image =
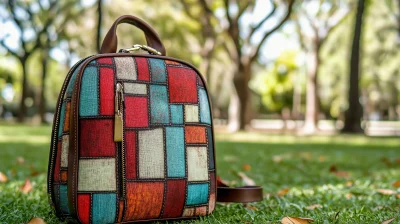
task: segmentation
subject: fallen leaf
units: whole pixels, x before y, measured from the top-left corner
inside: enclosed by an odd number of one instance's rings
[[[314,222],[314,220],[309,218],[294,217],[290,217],[286,216],[287,217],[284,217],[281,221],[282,224],[308,224]]]
[[[244,164],[242,168],[244,169],[242,170],[249,171],[250,171],[252,167],[248,164]]]
[[[338,171],[335,165],[331,165],[329,169],[330,172],[337,172]]]
[[[290,190],[290,188],[285,188],[281,190],[277,193],[279,197],[280,196],[285,196],[287,193],[288,195],[288,193]]]
[[[35,218],[37,217],[33,218],[26,224],[46,224],[43,219],[39,218]]]
[[[0,183],[3,183],[8,181],[8,178],[4,173],[0,172]]]
[[[393,190],[389,189],[379,189],[376,191],[384,195],[392,195],[397,194],[397,192]]]
[[[396,158],[395,160],[396,164],[400,164],[400,158]]]
[[[305,207],[307,210],[313,210],[317,208],[322,208],[323,206],[319,204],[315,204]]]
[[[243,183],[247,186],[255,186],[256,184],[255,182],[244,173],[242,172],[238,172],[238,176],[242,178]]]
[[[392,184],[393,187],[400,187],[400,180],[397,181]]]
[[[354,194],[348,193],[347,193],[345,197],[348,199],[349,199],[354,196],[352,195]]]
[[[31,174],[32,177],[34,177],[40,174],[39,173],[38,171],[32,171]]]
[[[388,224],[394,221],[396,218],[391,218],[393,219],[386,220],[380,223],[383,224]]]
[[[25,159],[22,157],[17,157],[16,159],[17,163],[22,164],[26,163],[25,162]]]
[[[334,172],[334,175],[338,176],[336,177],[340,177],[349,178],[351,176],[348,172],[342,171],[338,171]]]
[[[323,162],[327,159],[326,158],[325,156],[319,156],[318,160],[320,161],[318,162]]]
[[[351,181],[347,181],[345,184],[346,187],[350,187],[353,186],[353,182]]]
[[[392,164],[390,160],[388,158],[384,157],[380,159],[382,160],[381,161],[387,165],[387,166],[391,166]]]
[[[280,163],[282,160],[282,156],[278,155],[276,155],[272,157],[273,161],[276,163]]]
[[[27,178],[24,183],[22,187],[21,186],[21,191],[26,194],[30,192],[33,188],[33,187],[29,179],[30,178]]]
[[[259,209],[254,206],[248,203],[246,203],[245,206],[246,208],[254,211],[259,211],[257,210]]]

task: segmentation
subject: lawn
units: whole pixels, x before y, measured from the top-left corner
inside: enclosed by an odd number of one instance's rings
[[[217,164],[218,176],[232,184],[241,185],[243,180],[238,176],[238,172],[244,173],[258,184],[264,187],[265,198],[262,202],[249,205],[237,204],[218,204],[213,215],[193,221],[187,221],[183,223],[279,223],[284,216],[313,218],[316,223],[378,223],[391,218],[396,218],[393,223],[400,223],[399,211],[400,199],[397,194],[389,195],[379,193],[379,189],[390,189],[400,193],[400,188],[394,188],[393,183],[400,179],[400,138],[371,138],[349,135],[331,136],[298,137],[287,135],[272,135],[260,133],[240,133],[234,134],[216,133]],[[48,206],[46,190],[46,172],[51,128],[47,126],[35,127],[1,125],[0,130],[0,171],[6,174],[9,179],[7,183],[0,183],[0,223],[25,223],[33,217],[43,218],[47,223],[59,223]],[[34,189],[25,195],[20,189],[26,178],[30,178]]]

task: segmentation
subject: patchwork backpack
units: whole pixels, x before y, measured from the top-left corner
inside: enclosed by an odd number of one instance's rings
[[[122,16],[116,20],[104,39],[100,54],[88,57],[77,62],[68,73],[60,93],[54,118],[48,173],[48,192],[51,205],[60,219],[83,223],[120,223],[191,218],[210,214],[214,210],[216,200],[228,202],[246,202],[262,200],[262,188],[254,186],[250,187],[230,188],[221,184],[217,187],[213,125],[210,100],[205,82],[196,68],[186,62],[166,56],[166,51],[159,37],[153,29],[143,21],[133,16]],[[144,31],[148,45],[135,45],[131,48],[121,50],[116,54],[117,44],[116,28],[119,23],[129,23]],[[150,54],[133,54],[132,52],[141,49]]]

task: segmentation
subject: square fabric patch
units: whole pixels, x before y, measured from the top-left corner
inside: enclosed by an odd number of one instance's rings
[[[168,80],[170,95],[170,103],[197,103],[197,99],[198,99],[197,95],[196,74],[193,70],[185,68],[173,67],[168,67]]]
[[[199,110],[198,106],[194,105],[185,105],[185,122],[199,122]]]
[[[114,158],[110,159],[79,159],[78,185],[78,191],[115,191],[116,189],[115,159]]]
[[[118,79],[129,80],[137,80],[136,66],[134,61],[132,57],[115,57],[114,59],[115,61],[117,76]]]
[[[81,157],[111,157],[115,156],[115,150],[116,152],[115,143],[113,138],[114,132],[114,119],[80,119],[80,147],[79,151]]]
[[[208,183],[203,183],[199,184],[189,184],[188,187],[188,192],[186,201],[186,205],[194,205],[207,203],[208,199]]]
[[[188,180],[191,181],[204,181],[208,180],[208,174],[207,153],[207,148],[205,147],[187,147],[187,152],[188,174]]]

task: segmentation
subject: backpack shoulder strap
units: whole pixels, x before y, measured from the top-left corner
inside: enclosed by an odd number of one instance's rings
[[[258,186],[250,186],[234,187],[230,187],[225,184],[221,181],[219,177],[217,177],[217,201],[220,202],[235,202],[242,203],[255,202],[262,201],[263,199],[263,194],[262,187]]]

